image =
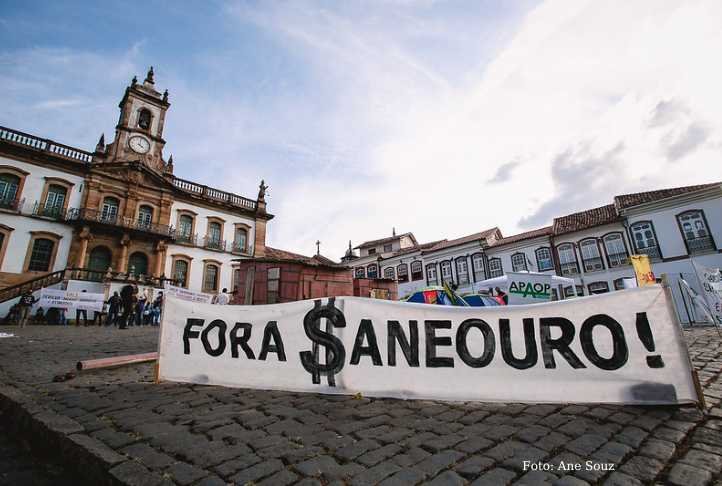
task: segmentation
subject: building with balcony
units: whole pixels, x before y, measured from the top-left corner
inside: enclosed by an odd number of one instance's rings
[[[158,281],[165,278],[194,291],[213,293],[234,287],[232,261],[265,254],[266,224],[273,216],[267,212],[263,181],[255,198],[248,198],[179,178],[174,173],[173,158],[164,156],[164,124],[170,104],[167,89],[163,94],[156,90],[152,67],[142,84],[135,77],[125,91],[119,105],[120,115],[113,141],[107,144],[103,135],[92,152],[0,126],[0,290],[49,273],[81,268],[85,273],[67,272],[63,275],[112,275],[127,278]]]
[[[666,274],[674,281],[682,276],[696,290],[700,291],[692,261],[708,267],[722,267],[722,182],[711,183],[615,196],[610,204],[554,218],[551,225],[504,238],[499,228],[493,228],[459,238],[419,244],[413,238],[413,244],[390,251],[356,256],[351,247],[342,260],[353,267],[356,278],[393,277],[399,282],[399,297],[406,296],[427,285],[439,285],[446,282],[456,285],[461,293],[478,291],[483,280],[503,275],[508,272],[530,271],[560,275],[574,279],[578,296],[623,289],[623,278],[633,278],[634,274],[629,257],[634,254],[648,254],[657,275]],[[672,285],[679,314],[684,323],[690,316],[678,286]],[[357,248],[390,244],[387,238],[364,243]],[[570,286],[560,290],[565,298],[574,295],[574,289]]]

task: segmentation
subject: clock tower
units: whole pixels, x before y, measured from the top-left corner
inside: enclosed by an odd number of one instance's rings
[[[139,84],[135,76],[130,85],[126,88],[125,93],[119,104],[120,112],[120,117],[116,128],[114,141],[105,148],[102,136],[96,149],[96,157],[106,163],[135,161],[139,161],[148,167],[161,173],[166,172],[170,169],[163,159],[162,151],[165,144],[163,137],[163,131],[166,113],[170,106],[167,90],[162,94],[155,89],[153,68],[151,66],[143,83]]]

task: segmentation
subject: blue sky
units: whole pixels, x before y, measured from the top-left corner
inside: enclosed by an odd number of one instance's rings
[[[513,1],[390,0],[352,1],[222,2],[4,2],[0,17],[0,83],[3,87],[0,124],[90,150],[102,131],[111,139],[118,114],[117,104],[133,74],[142,78],[149,65],[155,66],[157,88],[169,88],[172,106],[166,122],[166,157],[173,153],[177,175],[253,197],[261,177],[269,183],[269,209],[278,216],[269,227],[269,244],[309,255],[320,238],[324,254],[339,258],[349,238],[355,243],[388,235],[392,229],[415,232],[419,241],[452,238],[498,225],[507,234],[548,224],[553,216],[606,203],[618,193],[720,179],[720,71],[705,55],[722,46],[722,38],[714,19],[722,18],[718,1],[673,2]]]

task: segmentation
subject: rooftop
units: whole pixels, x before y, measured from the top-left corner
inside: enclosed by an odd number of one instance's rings
[[[389,242],[397,240],[407,236],[410,237],[414,245],[418,244],[412,232],[408,232],[401,234],[374,240],[367,241],[353,248],[358,249],[376,246]]]
[[[663,189],[651,191],[614,196],[614,204],[617,211],[619,211],[634,206],[646,203],[653,202],[688,193],[706,189],[722,185],[722,181],[712,183]]]
[[[260,261],[272,261],[301,263],[306,265],[336,268],[348,268],[346,265],[340,264],[322,255],[318,254],[311,257],[283,250],[270,247],[266,247],[265,256],[261,257],[253,258],[253,260]]]
[[[498,227],[494,227],[489,229],[462,237],[450,240],[442,240],[432,247],[424,251],[424,253],[428,253],[439,250],[460,245],[471,242],[483,239],[487,239],[496,234],[502,235]]]
[[[547,236],[552,234],[552,226],[547,226],[542,228],[536,229],[510,236],[501,238],[493,242],[492,246],[496,247],[517,242],[535,238],[543,236]]]
[[[578,231],[597,226],[612,223],[620,219],[615,209],[614,203],[603,206],[571,214],[554,219],[552,231],[554,235],[558,235]]]

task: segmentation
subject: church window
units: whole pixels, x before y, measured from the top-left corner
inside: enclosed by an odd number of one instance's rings
[[[106,222],[114,223],[116,219],[118,214],[119,204],[119,200],[115,198],[111,197],[106,197],[103,202],[101,214],[101,219]]]
[[[203,291],[208,292],[214,292],[218,290],[219,266],[213,263],[207,263],[204,270]]]
[[[49,239],[41,238],[35,239],[32,247],[32,251],[28,268],[28,271],[36,271],[45,272],[49,271],[55,245],[55,242]]]
[[[128,273],[132,273],[136,276],[143,275],[148,275],[148,257],[144,253],[140,252],[136,252],[131,254],[128,260]]]
[[[0,176],[0,207],[4,208],[8,208],[15,202],[20,184],[20,178],[14,174],[2,173]]]
[[[140,206],[138,213],[138,227],[143,228],[147,228],[152,224],[153,209],[152,207],[145,205]]]

